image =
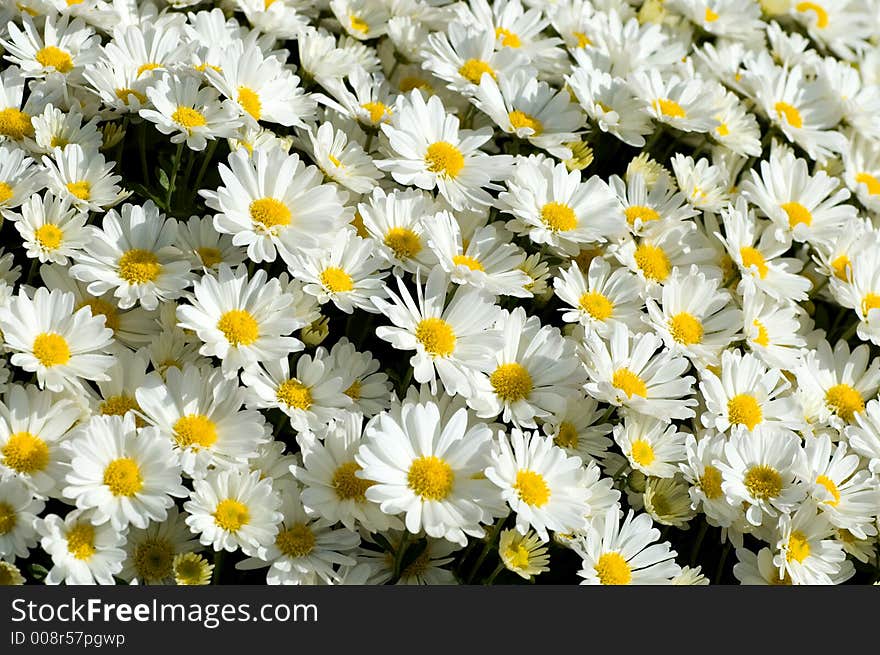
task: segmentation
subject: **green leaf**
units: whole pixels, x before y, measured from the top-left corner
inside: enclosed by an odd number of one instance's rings
[[[44,579],[48,575],[49,571],[44,567],[39,564],[35,563],[30,566],[31,577],[35,580],[39,581]]]
[[[164,169],[159,169],[158,173],[159,183],[161,188],[167,190],[169,186],[169,179],[167,174]]]

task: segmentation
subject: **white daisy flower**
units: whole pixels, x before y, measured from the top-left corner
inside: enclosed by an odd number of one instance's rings
[[[840,543],[830,538],[832,534],[832,527],[825,514],[817,513],[815,503],[805,502],[792,515],[785,514],[780,518],[779,529],[779,539],[776,545],[778,551],[772,562],[779,568],[779,577],[783,578],[787,575],[796,585],[838,584],[853,576],[855,572],[853,564],[846,559],[846,555]]]
[[[34,524],[45,507],[45,502],[34,495],[33,490],[23,481],[14,477],[6,477],[0,480],[0,557],[11,563],[15,562],[16,557],[28,559],[30,550],[39,542]]]
[[[126,539],[125,532],[116,529],[109,523],[94,526],[89,512],[74,510],[67,513],[64,519],[53,513],[37,521],[36,526],[41,536],[41,546],[52,559],[52,566],[45,579],[46,584],[56,585],[63,582],[68,585],[115,584],[113,577],[121,571],[126,554],[122,547]]]
[[[573,398],[566,399],[564,410],[546,418],[542,427],[545,433],[553,438],[554,444],[564,449],[568,454],[578,456],[586,463],[604,458],[612,442],[606,435],[611,432],[612,426],[608,423],[595,424],[601,419],[597,399],[580,394]]]
[[[371,421],[365,432],[366,440],[358,451],[355,460],[362,469],[357,476],[375,482],[364,491],[367,500],[378,503],[383,512],[393,515],[404,514],[406,529],[416,535],[423,529],[429,536],[446,539],[465,547],[468,536],[483,537],[484,531],[480,524],[491,520],[484,508],[496,493],[490,483],[478,476],[486,466],[492,439],[491,430],[481,423],[468,427],[466,408],[459,409],[447,421],[442,422],[437,404],[430,402],[426,404],[403,404],[399,422],[384,412]]]
[[[364,146],[344,130],[334,125],[331,121],[327,120],[316,129],[307,128],[308,145],[315,162],[325,175],[338,184],[353,192],[362,194],[369,193],[375,188],[382,175],[375,166],[372,159],[364,150]]]
[[[188,260],[192,269],[197,270],[204,268],[213,273],[217,272],[220,264],[226,264],[233,268],[245,261],[246,255],[241,249],[234,245],[232,236],[220,234],[214,229],[212,216],[192,216],[185,222],[178,223],[177,245]]]
[[[127,557],[118,576],[124,581],[142,584],[174,584],[174,562],[176,557],[201,548],[197,539],[193,536],[185,522],[185,516],[180,514],[176,506],[172,505],[168,510],[168,517],[162,522],[152,522],[143,529],[131,527],[128,532],[125,547]]]
[[[35,25],[32,16],[25,13],[22,19],[22,29],[15,23],[8,24],[9,39],[0,39],[3,45],[8,52],[7,59],[21,68],[25,76],[41,78],[48,75],[59,74],[74,80],[81,75],[83,68],[93,61],[97,54],[97,38],[93,30],[80,19],[69,20],[68,16],[47,16],[41,33]]]
[[[780,304],[751,285],[747,285],[744,290],[743,315],[743,331],[749,349],[771,367],[775,367],[785,370],[794,370],[800,362],[806,342],[802,335],[802,322],[805,313],[798,305]]]
[[[0,213],[7,216],[13,216],[9,210],[21,206],[45,186],[45,175],[24,150],[2,144],[0,148]],[[0,123],[8,124],[11,119],[5,118]]]
[[[51,154],[56,147],[64,148],[71,144],[78,144],[87,152],[97,151],[102,145],[102,137],[98,130],[98,118],[94,117],[83,125],[83,115],[75,108],[65,112],[49,103],[40,115],[33,117],[32,122],[35,131],[34,140],[39,147],[37,151],[46,154]]]
[[[650,184],[642,172],[637,172],[631,175],[627,173],[626,180],[616,176],[610,177],[610,185],[615,192],[620,203],[620,207],[630,231],[635,235],[644,236],[658,235],[664,231],[697,215],[696,211],[685,202],[686,198],[682,193],[676,191],[675,182],[667,175],[662,175],[654,182]]]
[[[722,475],[717,463],[724,459],[724,447],[727,440],[725,435],[709,431],[702,435],[698,441],[692,434],[687,436],[685,442],[687,461],[680,464],[679,468],[685,479],[690,485],[689,494],[693,508],[703,512],[709,524],[727,528],[739,518],[741,511],[729,503],[722,488]]]
[[[348,412],[359,412],[369,418],[380,412],[389,408],[392,394],[392,387],[385,372],[379,370],[380,362],[372,356],[370,351],[361,352],[345,337],[341,337],[330,350],[330,369],[342,378],[344,389],[343,393],[352,399],[352,405],[348,408]]]
[[[41,159],[46,171],[49,190],[58,197],[68,198],[79,209],[85,211],[102,212],[114,206],[132,194],[118,187],[121,176],[111,174],[115,164],[106,162],[105,158],[99,153],[87,151],[77,144],[71,144],[63,149],[55,148],[51,158],[45,154]]]
[[[699,78],[682,78],[674,74],[670,75],[665,79],[657,69],[634,73],[631,79],[631,83],[634,93],[646,103],[649,115],[657,121],[684,132],[709,132],[715,129],[719,123],[714,114],[714,109],[711,103],[712,95],[707,92],[705,83]]]
[[[250,472],[239,469],[213,470],[203,479],[195,480],[190,498],[184,505],[184,510],[189,513],[186,522],[192,532],[199,535],[200,543],[217,551],[223,550],[233,552],[240,548],[245,555],[253,555],[273,542],[279,531],[279,525],[283,518],[280,509],[282,500],[269,479],[260,479],[259,472]]]
[[[634,412],[626,412],[623,417],[623,422],[614,426],[613,431],[614,440],[629,461],[632,467],[648,476],[660,478],[672,478],[678,471],[679,465],[686,459],[685,441],[687,434],[679,431],[673,424]]]
[[[84,227],[88,218],[88,214],[71,206],[70,198],[57,198],[47,191],[44,195],[33,194],[23,203],[16,214],[7,214],[9,218],[15,222],[15,226],[22,238],[28,257],[35,258],[44,263],[50,262],[66,266],[69,258],[78,254],[88,241],[88,234]]]

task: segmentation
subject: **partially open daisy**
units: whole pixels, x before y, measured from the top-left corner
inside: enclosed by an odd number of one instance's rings
[[[127,555],[122,571],[117,576],[123,580],[143,584],[174,584],[174,562],[180,556],[202,548],[186,524],[184,517],[173,504],[168,510],[168,517],[162,522],[151,522],[145,529],[129,527],[125,548]]]
[[[159,431],[155,428],[136,429],[134,414],[122,416],[96,416],[78,430],[64,445],[71,454],[71,469],[65,478],[64,496],[73,500],[80,509],[95,509],[91,516],[95,524],[110,522],[114,529],[122,531],[130,524],[144,529],[150,521],[165,521],[169,507],[174,503],[172,497],[185,497],[188,492],[181,484],[180,470],[169,441],[161,438]]]
[[[71,206],[70,198],[57,198],[47,191],[44,195],[33,194],[24,202],[17,213],[10,216],[23,240],[28,257],[38,258],[41,262],[49,262],[66,265],[69,258],[75,255],[88,241],[87,231],[83,229],[88,218],[87,214]]]
[[[52,559],[52,566],[45,579],[46,584],[88,585],[95,584],[110,585],[115,584],[113,576],[121,571],[126,554],[122,547],[125,542],[125,532],[114,529],[109,522],[102,525],[93,524],[90,513],[78,509],[67,513],[63,519],[55,513],[37,521],[36,525],[41,537],[41,546]]]
[[[678,472],[679,464],[686,459],[685,441],[687,434],[679,431],[673,424],[634,412],[625,412],[622,422],[614,426],[613,434],[616,442],[633,467],[646,475],[661,478],[671,478]]]
[[[335,343],[329,352],[332,362],[330,366],[343,380],[344,394],[351,398],[353,404],[348,408],[348,412],[359,412],[369,418],[389,407],[391,396],[391,386],[387,374],[380,370],[379,360],[375,359],[370,351],[359,352],[345,336]]]
[[[464,546],[467,542],[467,535],[481,537],[484,533],[481,523],[486,517],[483,506],[495,503],[491,500],[496,494],[492,484],[480,475],[486,465],[493,434],[484,423],[468,427],[467,411],[461,408],[446,421],[442,422],[437,404],[430,402],[425,404],[403,403],[399,422],[388,413],[379,414],[366,428],[366,439],[354,459],[361,468],[356,477],[374,482],[363,492],[369,501],[378,503],[383,512],[393,515],[402,514],[407,530],[416,534],[423,529],[429,536],[446,539]]]
[[[3,333],[7,348],[13,352],[10,362],[28,372],[35,373],[40,386],[58,392],[66,385],[76,384],[80,379],[91,380],[105,379],[106,371],[113,362],[113,356],[105,354],[113,340],[113,332],[105,326],[104,316],[94,316],[90,308],[84,307],[74,311],[74,295],[57,290],[49,291],[41,286],[30,299],[22,288],[6,307],[0,307],[0,329]]]
[[[777,544],[778,551],[772,561],[778,568],[780,578],[790,577],[792,583],[801,585],[838,584],[855,575],[855,570],[851,562],[846,559],[846,553],[839,542],[831,538],[833,530],[826,515],[817,512],[816,505],[812,502],[805,502],[792,514],[785,514],[780,518],[779,537]]]
[[[547,546],[543,543],[536,533],[530,531],[524,535],[515,530],[508,529],[501,532],[498,552],[504,567],[524,579],[529,580],[542,573],[550,570],[548,566],[550,559]]]
[[[117,204],[131,195],[131,191],[122,190],[118,184],[122,176],[112,174],[114,163],[106,161],[100,153],[84,150],[79,144],[72,144],[63,149],[57,147],[51,156],[43,155],[42,162],[46,171],[50,191],[57,196],[67,198],[79,209],[97,212],[101,212]]]
[[[14,217],[10,210],[22,205],[46,185],[45,175],[23,149],[5,144],[1,144],[0,149],[0,212],[4,215]],[[4,122],[0,114],[0,126]],[[6,118],[8,124],[12,119]]]

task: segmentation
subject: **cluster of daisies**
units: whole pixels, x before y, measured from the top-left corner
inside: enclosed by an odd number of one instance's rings
[[[869,584],[880,578],[880,0],[122,0],[19,0],[0,5],[0,583],[492,584],[530,581],[596,584]]]

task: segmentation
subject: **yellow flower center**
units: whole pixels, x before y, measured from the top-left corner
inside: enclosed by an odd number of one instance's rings
[[[763,420],[763,414],[760,406],[755,397],[749,394],[737,394],[729,400],[727,405],[728,413],[728,419],[731,424],[744,425],[751,431]]]
[[[744,479],[744,485],[751,496],[756,499],[761,500],[766,500],[774,498],[778,496],[782,489],[782,479],[780,474],[772,467],[765,465],[757,465],[750,468],[746,473]]]
[[[14,194],[14,190],[8,183],[4,182],[0,182],[0,204],[6,203],[8,201],[12,198]]]
[[[341,161],[335,156],[332,154],[328,154],[328,159],[334,166],[338,167],[342,167]]]
[[[95,544],[95,528],[89,523],[78,523],[67,532],[66,538],[68,551],[77,559],[83,561],[89,561],[96,551]]]
[[[320,280],[323,286],[331,292],[338,293],[351,291],[354,288],[353,279],[347,272],[340,268],[336,267],[327,267],[320,275]]]
[[[541,134],[543,130],[542,123],[536,118],[524,112],[518,110],[514,110],[508,114],[509,121],[514,129],[529,128],[533,130],[533,136],[537,136]]]
[[[631,448],[631,454],[633,461],[634,461],[641,466],[646,467],[651,465],[655,461],[656,457],[653,447],[645,440],[640,439],[633,442]]]
[[[719,18],[719,14],[712,10],[711,8],[707,7],[705,11],[704,20],[708,23],[716,22]]]
[[[173,575],[174,546],[168,538],[149,538],[137,545],[132,555],[132,560],[139,577],[146,581],[154,582],[166,579]]]
[[[576,427],[571,422],[563,421],[559,426],[557,434],[554,438],[554,442],[557,446],[568,449],[576,449],[579,443],[579,436]]]
[[[867,316],[872,309],[880,309],[880,295],[868,292],[863,298],[861,303],[863,315],[867,317]]]
[[[786,558],[788,562],[794,561],[801,563],[810,555],[811,549],[807,537],[800,531],[796,530],[791,533],[788,543]]]
[[[259,96],[257,92],[250,88],[245,86],[238,86],[238,103],[254,120],[259,121],[261,117],[262,104]]]
[[[369,31],[369,24],[364,20],[354,14],[350,14],[349,18],[349,22],[351,29],[365,36]]]
[[[787,213],[790,228],[793,229],[800,224],[804,224],[809,227],[813,219],[811,212],[804,206],[797,202],[788,202],[781,205],[781,208]]]
[[[250,513],[248,507],[239,501],[231,498],[227,498],[219,502],[213,515],[216,525],[225,530],[232,532],[236,532],[250,521]]]
[[[32,135],[34,131],[30,116],[24,112],[12,107],[10,107],[0,110],[0,135],[6,136],[14,140],[18,140],[26,136]]]
[[[246,310],[235,309],[226,312],[222,315],[217,324],[217,328],[221,331],[230,345],[235,346],[247,346],[252,344],[259,338],[259,327],[257,322],[253,316]]]
[[[34,57],[44,68],[52,68],[61,73],[65,74],[71,71],[74,66],[71,55],[65,51],[55,46],[46,46],[38,51]]]
[[[824,501],[825,504],[836,507],[838,506],[841,498],[840,492],[835,482],[830,478],[824,475],[821,475],[817,477],[816,483],[824,487],[832,497],[832,499]]]
[[[16,511],[10,504],[0,501],[0,536],[8,534],[15,528],[18,521]]]
[[[784,118],[788,124],[795,128],[799,129],[803,127],[803,119],[798,109],[792,105],[782,101],[775,103],[774,108],[777,113],[778,118]]]
[[[401,78],[398,86],[402,93],[407,93],[414,89],[422,89],[431,92],[432,88],[429,82],[417,76],[408,76]]]
[[[533,388],[533,381],[527,369],[520,364],[516,362],[500,365],[490,376],[490,382],[497,396],[504,402],[512,403],[527,398]]]
[[[276,391],[276,396],[278,401],[290,407],[302,410],[308,410],[311,406],[313,401],[310,388],[295,379],[289,379],[280,384]]]
[[[422,244],[419,236],[412,229],[401,227],[394,227],[387,232],[384,238],[384,244],[391,249],[397,259],[406,260],[416,256],[422,250]]]
[[[844,383],[835,385],[828,389],[825,399],[828,407],[836,414],[846,422],[852,422],[856,413],[864,412],[865,406],[865,402],[861,394],[854,388],[847,384]]]
[[[119,315],[116,307],[109,303],[96,298],[91,297],[77,307],[77,311],[83,307],[89,307],[93,316],[104,316],[105,320],[105,326],[111,329],[115,332],[119,328],[120,322]]]
[[[626,208],[625,212],[626,220],[630,226],[634,226],[637,220],[639,220],[643,223],[652,221],[656,221],[661,218],[659,213],[651,207],[635,205]]]
[[[112,494],[117,497],[122,496],[129,497],[138,493],[143,487],[143,478],[137,462],[131,458],[126,457],[116,459],[110,462],[104,470],[103,483],[108,486]]]
[[[35,238],[43,248],[49,251],[53,251],[59,247],[63,240],[63,232],[56,224],[46,223],[35,230]]]
[[[541,209],[541,220],[552,232],[569,231],[576,228],[578,224],[578,220],[576,215],[572,208],[565,204],[556,202],[551,202],[544,205]]]
[[[834,259],[830,264],[833,274],[839,279],[845,282],[849,280],[851,269],[851,262],[849,258],[846,254],[843,254]]]
[[[665,253],[660,247],[644,243],[637,247],[634,254],[634,258],[637,265],[642,272],[645,278],[657,282],[664,282],[668,277],[671,270],[671,265],[670,261]]]
[[[579,297],[579,307],[591,316],[594,320],[604,321],[610,317],[613,313],[614,307],[613,303],[604,294],[597,292],[586,292]]]
[[[704,335],[704,329],[701,321],[691,314],[686,312],[682,312],[672,317],[669,321],[669,328],[671,335],[675,341],[684,345],[691,345],[701,343]]]
[[[464,156],[458,148],[448,142],[440,141],[432,144],[427,148],[425,159],[426,164],[429,171],[445,177],[455,178],[461,171],[464,166]]]
[[[610,552],[602,554],[594,568],[601,584],[604,585],[629,585],[632,579],[632,569],[624,558],[618,552]]]
[[[133,410],[140,411],[140,407],[135,399],[125,394],[112,396],[101,402],[99,408],[100,415],[111,416],[123,416]],[[144,421],[139,416],[134,419],[139,428],[144,426]]]
[[[866,172],[861,172],[856,175],[855,179],[858,184],[865,184],[867,188],[869,195],[874,196],[880,195],[880,180],[876,177]]]
[[[468,59],[459,69],[459,74],[473,84],[479,84],[481,78],[484,73],[488,73],[493,79],[497,79],[496,73],[487,62],[479,59]]]
[[[296,523],[292,527],[280,531],[276,537],[275,544],[279,551],[284,555],[291,558],[305,557],[313,551],[316,543],[316,539],[311,529],[305,523]]]
[[[282,202],[274,198],[268,197],[264,197],[251,202],[249,206],[249,211],[251,219],[254,224],[267,230],[272,230],[273,228],[286,226],[290,224],[292,219],[292,214],[290,209]]]
[[[136,72],[136,76],[139,77],[145,73],[157,69],[162,68],[161,64],[154,62],[146,62],[138,67]]]
[[[439,501],[445,499],[452,491],[454,480],[454,473],[451,466],[445,461],[435,456],[423,456],[412,461],[407,476],[407,482],[410,489],[424,500],[432,501]]]
[[[521,543],[507,547],[504,552],[506,563],[509,567],[516,569],[524,569],[528,567],[530,562],[530,554],[528,549]]]
[[[455,255],[453,258],[453,262],[456,266],[463,265],[473,271],[483,271],[485,270],[482,264],[475,258],[465,255]]]
[[[748,269],[755,266],[761,279],[765,279],[769,269],[762,253],[755,248],[750,246],[745,246],[740,249],[740,254],[742,261],[743,267]]]
[[[66,184],[66,188],[76,199],[87,201],[91,198],[91,183],[85,180],[72,182]]]
[[[330,481],[338,500],[353,500],[359,503],[366,502],[365,491],[375,483],[373,481],[357,477],[356,473],[362,469],[356,462],[352,461],[341,464],[335,471]]]
[[[766,347],[770,344],[769,334],[765,326],[758,320],[753,320],[753,326],[757,328],[758,334],[754,337],[753,342],[761,346]]]
[[[195,553],[190,552],[177,555],[174,559],[172,565],[175,578],[175,582],[179,585],[206,585],[210,581],[211,567],[203,557]]]
[[[120,257],[117,268],[119,277],[130,284],[144,284],[156,281],[162,271],[162,266],[153,252],[141,249],[132,249],[127,251]]]
[[[117,98],[127,105],[130,103],[129,96],[133,96],[138,100],[140,104],[146,104],[147,98],[145,94],[132,88],[124,87],[114,90]]]
[[[391,112],[388,106],[381,102],[376,101],[372,101],[361,105],[361,107],[369,113],[370,120],[373,124],[377,124],[387,116],[390,116]]]
[[[724,137],[728,136],[731,133],[727,124],[722,122],[716,127],[716,131],[719,136]]]
[[[654,108],[660,113],[665,116],[677,118],[686,118],[687,116],[686,112],[682,106],[675,101],[665,98],[661,98],[654,101]]]
[[[421,320],[416,327],[415,335],[417,340],[424,348],[427,353],[434,357],[447,357],[453,353],[456,343],[456,337],[451,325],[442,319],[433,317]]]
[[[517,492],[519,499],[530,506],[538,507],[542,507],[549,501],[551,494],[550,488],[547,484],[545,479],[541,474],[531,470],[525,469],[517,471],[516,481],[513,487]]]
[[[519,48],[521,45],[521,41],[517,34],[503,27],[497,27],[495,31],[496,38],[500,38],[502,46],[514,48]]]
[[[179,105],[171,116],[172,120],[189,131],[196,127],[201,127],[206,125],[206,117],[199,111],[191,107]]]
[[[42,333],[35,338],[32,349],[34,355],[43,367],[51,367],[65,364],[70,360],[71,354],[68,344],[64,337],[54,332]]]
[[[583,32],[576,31],[571,34],[576,38],[577,42],[577,47],[584,48],[592,44],[590,38]]]
[[[701,475],[698,482],[700,487],[707,499],[712,500],[722,497],[722,477],[719,469],[711,465],[707,465],[702,476]]]
[[[612,386],[624,392],[630,398],[634,396],[647,397],[647,386],[641,377],[626,368],[619,368],[613,375],[612,382]]]
[[[201,247],[195,249],[204,267],[209,268],[213,268],[223,261],[221,252],[219,249],[211,247]]]
[[[343,393],[352,399],[356,401],[360,399],[361,395],[362,383],[360,379],[356,379]]]
[[[816,26],[820,29],[825,29],[829,23],[829,16],[826,10],[819,4],[812,2],[799,2],[795,7],[796,11],[800,13],[813,12],[816,18]]]
[[[211,447],[218,439],[217,429],[215,423],[205,415],[197,414],[189,414],[178,419],[173,426],[174,439],[181,448],[190,448],[194,450]]]

